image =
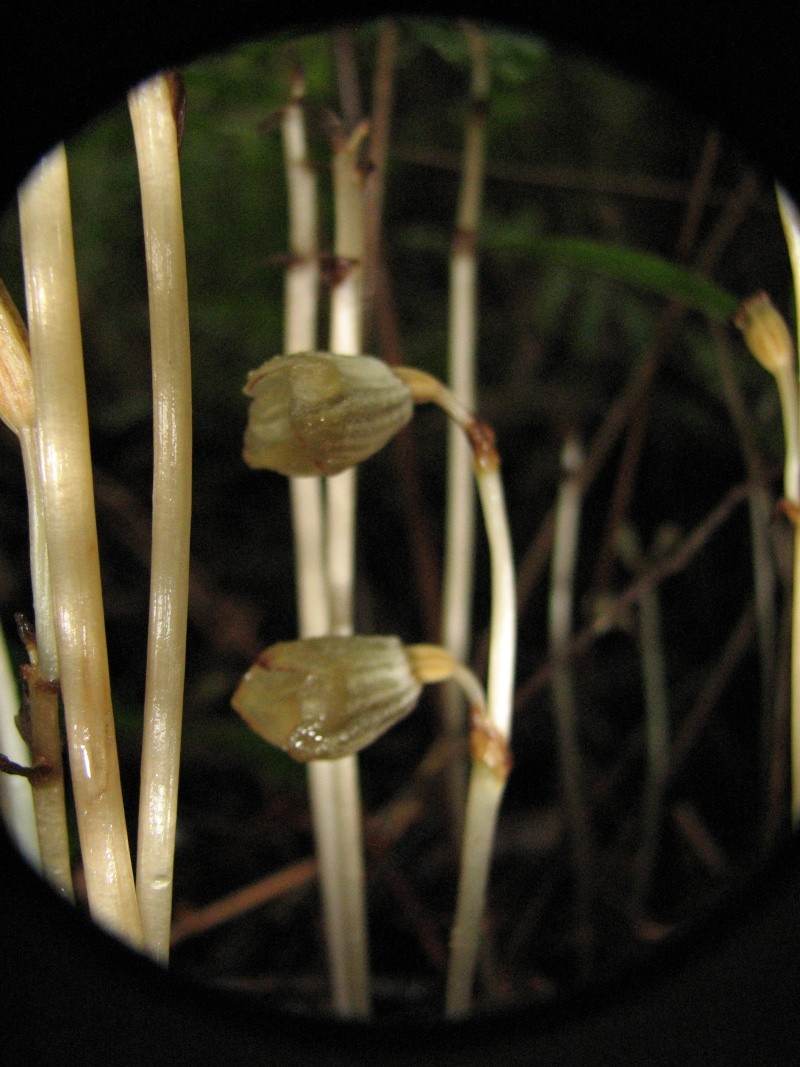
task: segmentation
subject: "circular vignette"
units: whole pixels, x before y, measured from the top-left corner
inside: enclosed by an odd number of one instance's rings
[[[283,1056],[298,1064],[350,1064],[378,1058],[385,1063],[485,1063],[489,1057],[505,1064],[552,1061],[614,1064],[780,1061],[800,1021],[794,990],[800,981],[800,857],[795,842],[786,847],[743,895],[707,921],[696,932],[602,992],[550,1011],[522,1012],[450,1026],[426,1024],[418,1029],[257,1017],[242,1001],[189,986],[122,948],[58,899],[32,874],[0,832],[0,957],[4,992],[0,1044],[5,1062],[124,1063],[272,1062]],[[577,49],[635,79],[657,82],[691,108],[700,110],[797,194],[800,189],[796,144],[800,98],[800,73],[790,54],[797,27],[778,4],[754,12],[751,5],[731,5],[722,21],[713,6],[676,0],[634,7],[605,0],[576,0],[568,6],[543,3],[525,16],[513,5],[467,4],[451,13],[500,21]],[[279,4],[267,16],[257,8],[200,14],[177,2],[52,7],[11,0],[4,12],[4,65],[0,77],[4,115],[0,194],[4,205],[12,199],[18,182],[43,151],[123,97],[129,86],[160,67],[184,63],[250,38],[319,27],[297,19],[297,7]],[[375,18],[377,10],[353,3],[327,8],[328,19]]]

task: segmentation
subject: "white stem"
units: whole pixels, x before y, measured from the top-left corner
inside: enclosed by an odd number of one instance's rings
[[[480,943],[481,923],[484,911],[496,826],[505,785],[506,771],[493,768],[481,759],[474,759],[468,789],[456,909],[452,930],[445,1001],[445,1014],[452,1019],[468,1014]],[[516,604],[513,556],[501,478],[497,463],[483,466],[476,465],[476,476],[490,551],[491,571],[491,611],[487,698],[487,717],[501,744],[507,746],[511,730],[516,650]]]
[[[9,834],[19,850],[32,867],[41,872],[42,866],[31,785],[27,779],[21,776],[0,773],[0,811]],[[18,730],[15,722],[20,706],[20,695],[14,674],[4,633],[0,627],[0,751],[11,760],[23,766],[28,765],[29,751]]]
[[[556,661],[553,673],[553,704],[565,818],[569,830],[572,871],[575,901],[577,949],[582,970],[587,971],[591,938],[589,926],[590,891],[590,822],[584,794],[584,778],[577,736],[577,705],[572,667],[560,658],[571,637],[573,628],[574,575],[577,556],[582,500],[580,473],[584,458],[582,448],[576,440],[567,440],[561,457],[564,476],[559,487],[556,509],[548,616],[549,648]]]
[[[290,240],[289,261],[285,276],[284,313],[284,352],[288,354],[315,350],[317,346],[317,326],[319,295],[319,277],[317,187],[316,172],[308,156],[304,111],[304,77],[299,71],[294,79],[291,102],[284,109],[281,127],[286,168]],[[324,521],[321,478],[290,478],[290,489],[299,629],[301,638],[327,634],[329,627],[328,595],[324,548]]]
[[[343,1016],[366,1016],[370,1011],[358,770],[354,756],[342,760],[310,762],[308,769],[309,794],[319,872],[334,1009]],[[346,477],[341,480],[339,493],[329,487],[327,526],[320,478],[290,479],[300,637],[318,636],[331,631],[331,601],[336,601],[337,631],[351,619],[354,496]],[[290,257],[285,286],[284,350],[288,353],[316,350],[319,285],[316,175],[308,157],[303,104],[304,82],[301,73],[295,77],[291,102],[284,110],[282,126],[289,206]],[[352,351],[352,310],[340,293],[332,320],[338,322],[339,334],[331,340],[345,345],[342,352]],[[332,529],[339,551],[335,559],[325,553],[326,533]]]
[[[166,964],[169,954],[187,628],[191,510],[192,446],[191,373],[188,297],[180,179],[176,83],[170,75],[161,74],[135,88],[128,96],[139,173],[149,296],[154,426],[153,502],[150,601],[137,856],[137,888],[147,952]]]
[[[57,147],[36,166],[19,191],[19,209],[34,384],[41,443],[47,539],[69,757],[90,910],[98,922],[136,946],[141,943],[141,929],[125,822],[112,708],[95,517],[88,421],[66,157],[63,146]]]
[[[32,785],[43,872],[52,886],[69,900],[74,899],[63,776],[62,741],[59,720],[59,669],[51,589],[38,430],[34,427],[23,427],[19,433],[28,499],[30,554],[36,640],[36,665],[29,682],[31,746],[31,757],[34,763],[41,761],[52,769],[49,777]]]
[[[793,601],[791,671],[790,753],[791,775],[791,819],[794,829],[800,824],[800,523],[795,522],[792,595]],[[792,503],[797,504],[800,491],[800,436],[798,432],[798,402],[797,367],[777,377],[786,441],[786,496]],[[795,299],[795,329],[800,331],[800,215],[793,200],[781,186],[777,186],[777,199],[791,266]]]
[[[488,91],[488,71],[485,41],[471,26],[466,29],[472,52],[472,79],[459,198],[450,264],[448,373],[450,392],[470,411],[475,410],[477,311],[477,262],[475,248],[482,196],[485,159],[485,108]],[[450,424],[448,429],[442,608],[442,644],[460,661],[467,661],[471,640],[475,530],[475,511],[470,448],[457,426]],[[464,701],[455,686],[447,686],[444,693],[443,724],[446,736],[463,737],[465,724]],[[465,791],[464,767],[455,760],[448,779],[451,810],[458,825]]]
[[[787,245],[792,275],[795,300],[795,328],[800,331],[800,213],[793,199],[782,186],[776,185],[776,192],[777,201],[784,234]]]
[[[336,1010],[343,1016],[366,1017],[371,1011],[360,789],[357,756],[350,756],[324,764],[311,762],[309,770],[330,961]],[[346,356],[361,353],[363,308],[363,181],[357,165],[358,147],[367,129],[363,126],[334,145],[333,168],[335,215],[334,251],[343,272],[331,291],[329,350]],[[353,597],[355,562],[355,521],[356,477],[353,469],[325,480],[327,507],[327,567],[331,634],[346,635],[353,632]]]

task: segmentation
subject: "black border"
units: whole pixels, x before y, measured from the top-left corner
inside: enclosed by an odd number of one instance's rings
[[[631,977],[579,1002],[546,1011],[525,1012],[454,1026],[427,1023],[369,1026],[259,1016],[242,1002],[189,986],[128,952],[55,898],[27,868],[0,833],[0,1061],[24,1064],[255,1064],[460,1063],[689,1064],[790,1063],[796,1059],[795,1031],[800,1031],[800,855],[795,841],[778,856],[748,890],[700,928],[694,938],[667,949],[653,969],[643,965]],[[465,3],[460,9],[384,8],[383,13],[469,15],[527,29],[581,50],[641,80],[658,82],[737,140],[750,157],[800,192],[800,64],[797,60],[800,16],[778,5],[643,0],[637,5],[609,0],[537,3],[529,12],[511,4]],[[7,203],[22,176],[48,146],[121,98],[128,86],[162,66],[178,64],[269,32],[316,27],[298,19],[298,7],[279,0],[265,15],[266,5],[190,5],[167,0],[89,6],[5,0],[0,39],[0,194]],[[379,8],[333,2],[325,7],[326,21],[374,17]]]

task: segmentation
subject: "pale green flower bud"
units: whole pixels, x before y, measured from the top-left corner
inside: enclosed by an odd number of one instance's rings
[[[794,347],[789,330],[784,318],[774,306],[766,293],[760,292],[746,300],[741,304],[734,318],[734,324],[742,333],[749,349],[763,367],[774,375],[794,364]]]
[[[252,397],[244,439],[244,460],[250,467],[271,469],[288,476],[332,475],[359,464],[383,447],[411,418],[413,407],[411,392],[383,361],[369,356],[356,356],[317,352],[274,357],[249,375],[244,394]]]
[[[299,761],[339,758],[361,750],[412,711],[418,701],[422,686],[404,646],[395,636],[329,636],[278,643],[265,650],[243,678],[232,699],[232,706],[255,732]]]

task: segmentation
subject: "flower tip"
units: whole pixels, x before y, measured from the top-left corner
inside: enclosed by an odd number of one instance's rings
[[[755,294],[742,302],[733,319],[733,323],[741,332],[750,351],[766,370],[774,374],[792,365],[794,357],[794,348],[789,329],[781,313],[776,309],[767,293],[762,291]]]

